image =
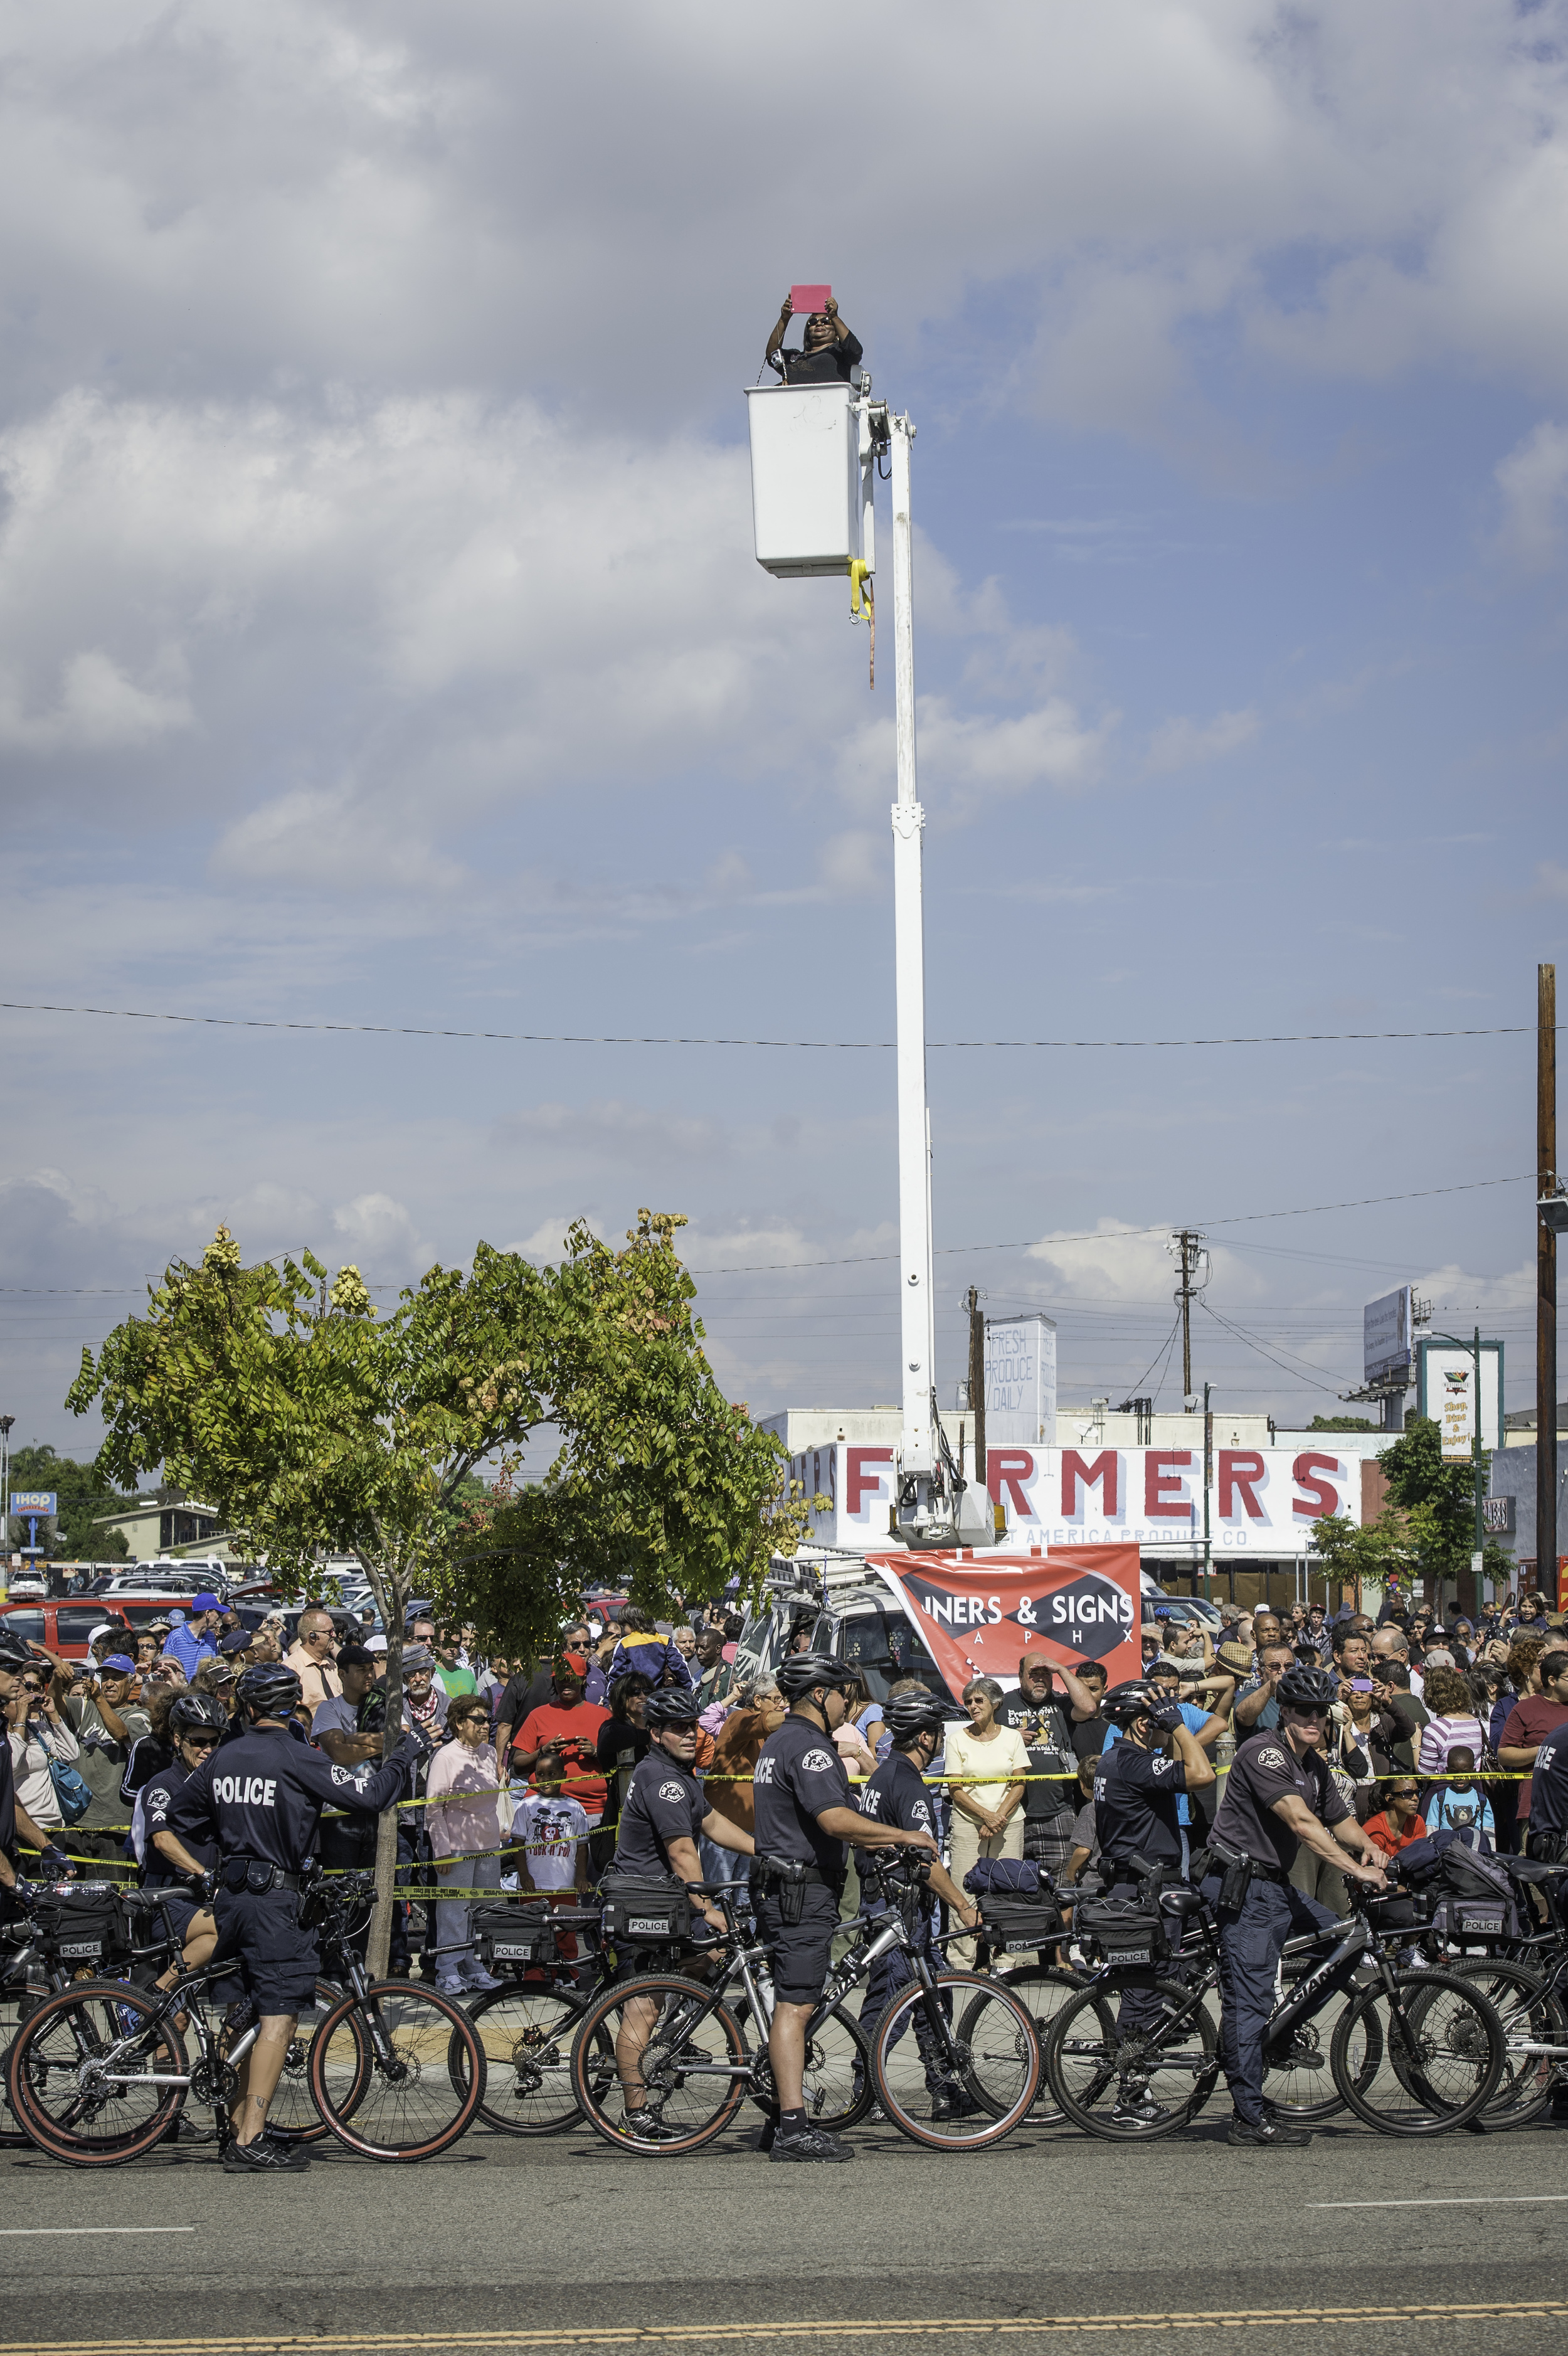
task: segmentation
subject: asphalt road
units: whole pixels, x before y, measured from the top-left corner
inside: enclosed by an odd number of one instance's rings
[[[993,2154],[928,2155],[887,2129],[858,2130],[849,2167],[774,2167],[734,2136],[692,2158],[659,2162],[621,2156],[586,2132],[524,2142],[480,2128],[443,2158],[411,2168],[381,2166],[330,2147],[303,2178],[259,2180],[224,2177],[210,2149],[188,2147],[112,2171],[72,2171],[29,2151],[0,2151],[0,2241],[8,2290],[0,2356],[26,2350],[230,2351],[536,2350],[789,2345],[807,2356],[842,2356],[845,2341],[913,2356],[994,2340],[1025,2354],[1092,2327],[1131,2356],[1181,2331],[1200,2344],[1245,2326],[1262,2356],[1299,2355],[1302,2327],[1342,2356],[1466,2356],[1480,2334],[1488,2356],[1565,2345],[1568,2272],[1559,2254],[1568,2220],[1568,2128],[1405,2144],[1349,2125],[1324,2128],[1305,2152],[1258,2153],[1224,2146],[1224,2099],[1186,2136],[1132,2152],[1055,2130],[1020,2132]]]

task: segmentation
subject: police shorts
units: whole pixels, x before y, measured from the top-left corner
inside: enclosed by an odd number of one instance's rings
[[[777,1887],[766,1893],[753,1891],[759,1931],[771,1954],[775,1996],[780,2002],[814,2005],[821,1996],[830,1965],[832,1944],[839,1926],[838,1895],[827,1886],[807,1884],[802,1891],[802,1920],[793,1924],[784,1922]]]
[[[155,1894],[161,1900],[161,1912],[148,1919],[160,1928],[165,1912],[177,1943],[183,1947],[188,1939],[191,1922],[202,1909],[201,1905],[188,1895],[184,1884],[176,1888],[151,1884],[146,1886],[149,1894]]]
[[[219,1933],[214,1961],[238,1957],[241,1985],[261,2014],[286,2015],[310,2008],[314,1999],[320,1962],[313,1937],[299,1926],[300,1892],[276,1888],[261,1894],[219,1887],[212,1902]]]

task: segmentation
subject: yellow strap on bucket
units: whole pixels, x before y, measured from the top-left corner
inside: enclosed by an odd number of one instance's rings
[[[859,619],[863,610],[862,589],[871,568],[864,560],[851,560],[848,566],[851,587],[851,616]],[[869,604],[869,591],[866,595],[866,604]]]

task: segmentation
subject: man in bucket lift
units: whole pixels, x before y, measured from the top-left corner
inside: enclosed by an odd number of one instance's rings
[[[829,294],[825,311],[809,315],[805,327],[805,350],[781,349],[794,310],[791,296],[787,294],[766,346],[765,360],[786,384],[847,381],[864,356],[861,345],[838,315],[837,300]]]

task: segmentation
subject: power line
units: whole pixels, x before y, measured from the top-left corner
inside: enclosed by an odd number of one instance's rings
[[[284,1032],[471,1040],[517,1044],[746,1048],[813,1051],[889,1052],[898,1044],[891,1040],[838,1040],[666,1034],[548,1034],[449,1026],[382,1024],[338,1021],[312,1022],[67,1005],[46,1002],[0,1001],[0,1011],[36,1012],[159,1023],[197,1027],[228,1027]],[[1434,1030],[1396,1030],[1363,1033],[1280,1034],[1223,1034],[1160,1039],[1008,1039],[927,1041],[928,1051],[1164,1049],[1245,1044],[1363,1043],[1534,1034],[1536,1024]]]
[[[1202,1223],[1209,1227],[1306,1215],[1439,1196],[1505,1184],[1537,1181],[1533,1171],[1507,1177],[1314,1205],[1211,1218]],[[935,1256],[965,1256],[988,1252],[1032,1251],[1049,1247],[1083,1242],[1104,1244],[1169,1232],[1167,1222],[1155,1225],[969,1247],[940,1248]],[[689,1275],[709,1278],[738,1273],[780,1272],[795,1269],[877,1264],[899,1259],[897,1252],[784,1263],[741,1264],[733,1268],[709,1270],[688,1269]]]

